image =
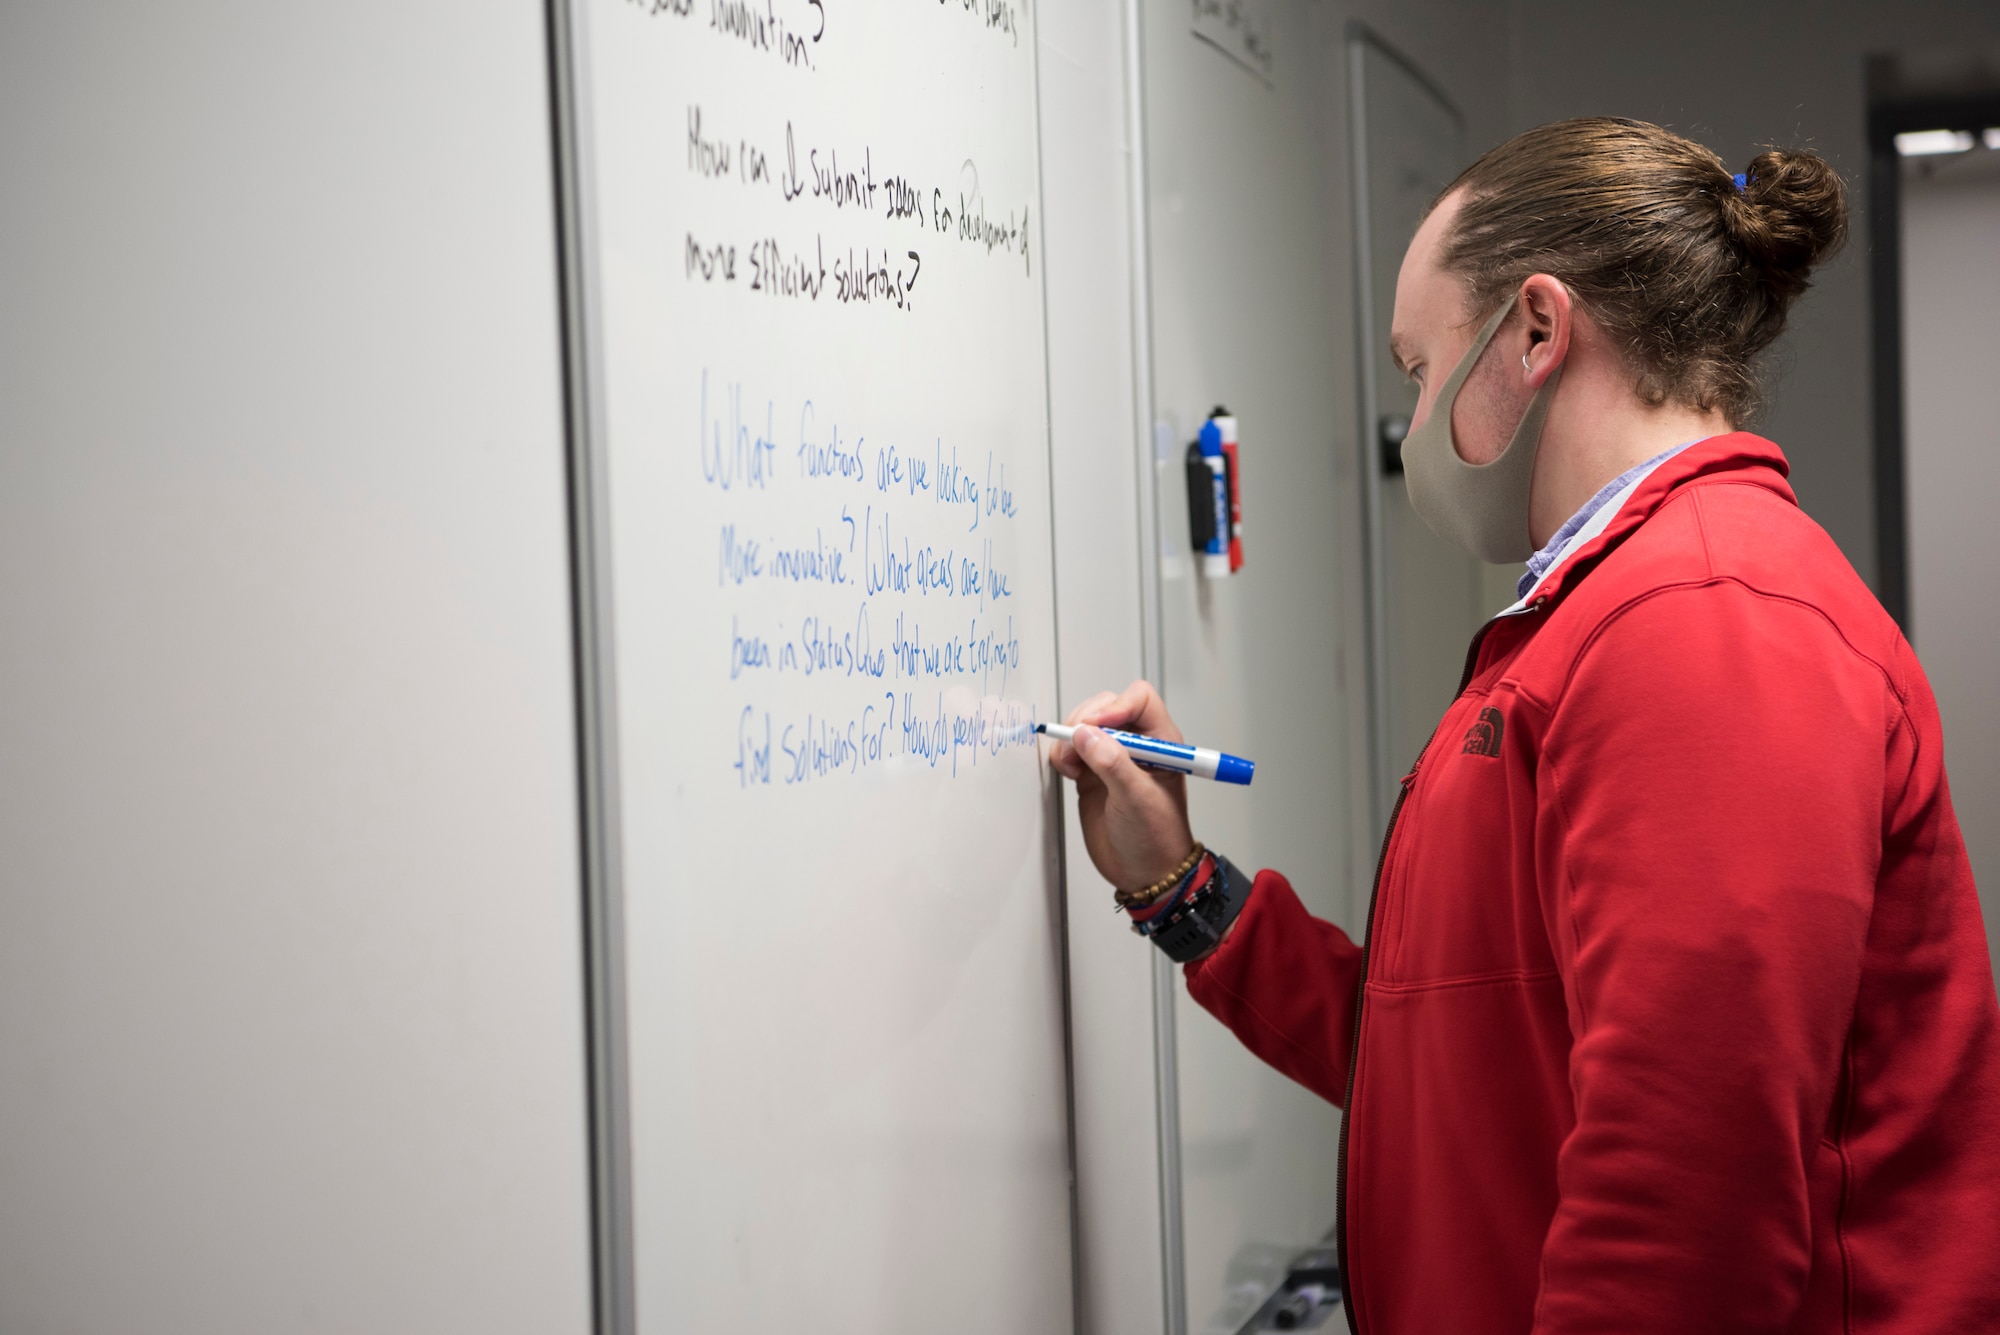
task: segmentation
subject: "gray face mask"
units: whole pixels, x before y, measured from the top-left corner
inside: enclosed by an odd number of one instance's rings
[[[1401,449],[1410,504],[1435,533],[1479,559],[1494,564],[1522,562],[1535,552],[1529,529],[1531,485],[1539,440],[1551,401],[1562,374],[1558,366],[1535,394],[1506,448],[1494,461],[1483,465],[1469,464],[1456,453],[1451,426],[1453,407],[1460,387],[1515,304],[1511,301],[1493,313],[1441,389],[1427,419],[1405,437]]]

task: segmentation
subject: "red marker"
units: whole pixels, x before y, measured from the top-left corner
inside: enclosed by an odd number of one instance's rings
[[[1230,573],[1234,573],[1242,568],[1244,561],[1242,545],[1242,516],[1240,482],[1240,466],[1236,419],[1219,405],[1204,426],[1202,435],[1206,438],[1212,433],[1219,439],[1224,465],[1228,521],[1227,550]]]

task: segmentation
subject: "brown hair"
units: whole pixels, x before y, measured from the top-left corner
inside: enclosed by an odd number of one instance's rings
[[[1810,271],[1846,239],[1844,184],[1831,166],[1811,152],[1771,150],[1752,159],[1741,187],[1716,153],[1654,124],[1597,116],[1552,123],[1525,132],[1489,151],[1460,175],[1438,199],[1462,190],[1465,200],[1441,251],[1441,265],[1465,279],[1476,308],[1488,314],[1536,272],[1555,276],[1623,348],[1642,399],[1718,410],[1738,426],[1755,414],[1763,396],[1758,357],[1782,333],[1790,305],[1807,289]]]

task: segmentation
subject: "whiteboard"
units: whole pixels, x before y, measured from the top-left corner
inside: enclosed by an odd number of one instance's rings
[[[844,0],[590,0],[575,11],[595,288],[611,615],[601,634],[616,680],[633,1285],[640,1332],[766,1330],[809,1319],[815,1331],[1058,1331],[1070,1325],[1070,1247],[1056,806],[1032,726],[1056,715],[1054,609],[1033,33],[1026,4],[997,0],[855,5]]]

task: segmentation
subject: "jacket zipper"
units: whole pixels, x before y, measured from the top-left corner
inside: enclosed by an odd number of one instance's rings
[[[1392,807],[1378,855],[1364,931],[1342,1122],[1338,1147],[1337,1182],[1336,1249],[1342,1284],[1343,1309],[1351,1333],[1360,1334],[1355,1278],[1348,1262],[1347,1233],[1347,1172],[1349,1133],[1354,1114],[1356,1081],[1365,991],[1379,890],[1389,848],[1399,818],[1436,733],[1422,747]],[[1468,648],[1460,682],[1452,701],[1462,696],[1473,675],[1479,650],[1488,632],[1501,618],[1492,618],[1474,636]],[[1548,601],[1544,595],[1522,611],[1538,612]]]

